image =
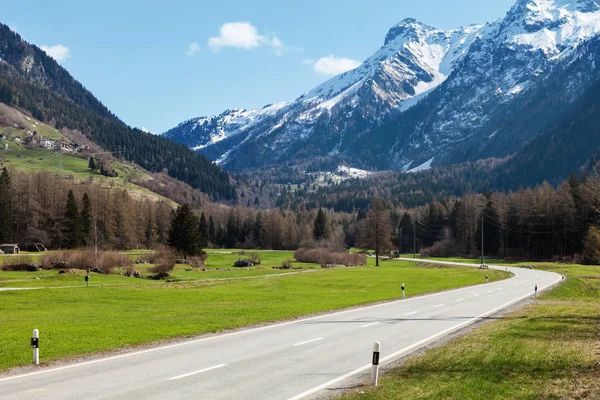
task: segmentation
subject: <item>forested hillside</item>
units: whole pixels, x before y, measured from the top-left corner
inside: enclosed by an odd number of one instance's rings
[[[130,128],[115,116],[65,70],[39,48],[23,41],[19,35],[11,31],[7,26],[0,24],[0,102],[29,111],[36,119],[50,124],[58,129],[67,128],[80,131],[105,149],[127,160],[134,162],[152,172],[165,172],[170,176],[183,181],[219,200],[236,199],[236,191],[230,181],[230,176],[203,156],[196,154],[185,146],[173,142],[164,138]]]

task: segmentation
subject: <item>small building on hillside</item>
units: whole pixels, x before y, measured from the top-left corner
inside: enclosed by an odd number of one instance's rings
[[[15,244],[0,244],[0,250],[5,254],[19,254],[20,252],[20,250],[19,245]]]
[[[55,147],[55,141],[45,137],[42,137],[40,140],[40,146],[43,148],[47,149],[51,149]]]
[[[69,143],[60,142],[56,142],[56,149],[63,152],[74,152],[75,150],[74,146]]]

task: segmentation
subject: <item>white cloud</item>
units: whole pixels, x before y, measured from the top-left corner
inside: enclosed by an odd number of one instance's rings
[[[321,58],[313,64],[313,69],[317,72],[324,75],[331,76],[335,76],[356,68],[362,64],[358,61],[353,59],[341,57],[341,58],[336,57],[333,55],[329,55],[331,56]]]
[[[70,49],[60,44],[56,45],[50,46],[43,45],[41,48],[45,53],[60,63],[65,62],[70,56]]]
[[[201,48],[199,44],[195,42],[189,44],[186,53],[187,56],[193,56],[197,53],[201,51]]]
[[[272,33],[265,35],[260,35],[257,28],[248,22],[233,22],[226,23],[220,27],[220,36],[208,38],[208,46],[215,51],[219,51],[222,47],[229,47],[248,50],[264,46],[271,47],[277,55],[283,55],[286,49],[282,41]]]

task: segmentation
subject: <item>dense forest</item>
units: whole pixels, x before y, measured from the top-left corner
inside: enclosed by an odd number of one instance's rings
[[[41,244],[49,249],[73,248],[98,244],[101,248],[116,249],[152,248],[160,244],[166,244],[171,221],[172,203],[161,202],[122,190],[117,190],[88,181],[83,182],[73,179],[44,172],[36,173],[4,170],[0,179],[0,242],[18,243],[23,249],[36,250],[36,244]]]
[[[42,50],[23,41],[19,35],[11,31],[7,26],[0,24],[0,57],[4,60],[0,64],[0,102],[28,111],[34,118],[60,129],[66,128],[80,131],[96,143],[117,156],[135,163],[152,172],[165,172],[169,175],[205,192],[216,200],[226,200],[237,199],[236,191],[230,180],[230,176],[206,158],[195,153],[186,147],[161,137],[130,128],[116,117],[65,70]]]

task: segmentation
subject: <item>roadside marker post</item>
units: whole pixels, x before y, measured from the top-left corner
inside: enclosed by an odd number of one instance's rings
[[[489,279],[487,274],[486,277],[486,283],[489,283]]]
[[[84,279],[86,283],[86,287],[90,286],[89,285],[89,270],[88,270],[86,275]]]
[[[380,342],[375,342],[374,346],[372,363],[372,367],[371,380],[372,386],[377,386],[378,384],[379,370],[380,348],[381,347]]]
[[[403,282],[401,287],[402,289],[402,297],[404,300],[405,296],[405,285]]]
[[[33,349],[33,362],[35,365],[39,365],[39,333],[38,329],[33,329],[33,334],[31,340],[31,345]]]
[[[535,288],[535,298],[537,298],[538,286],[536,283]]]

